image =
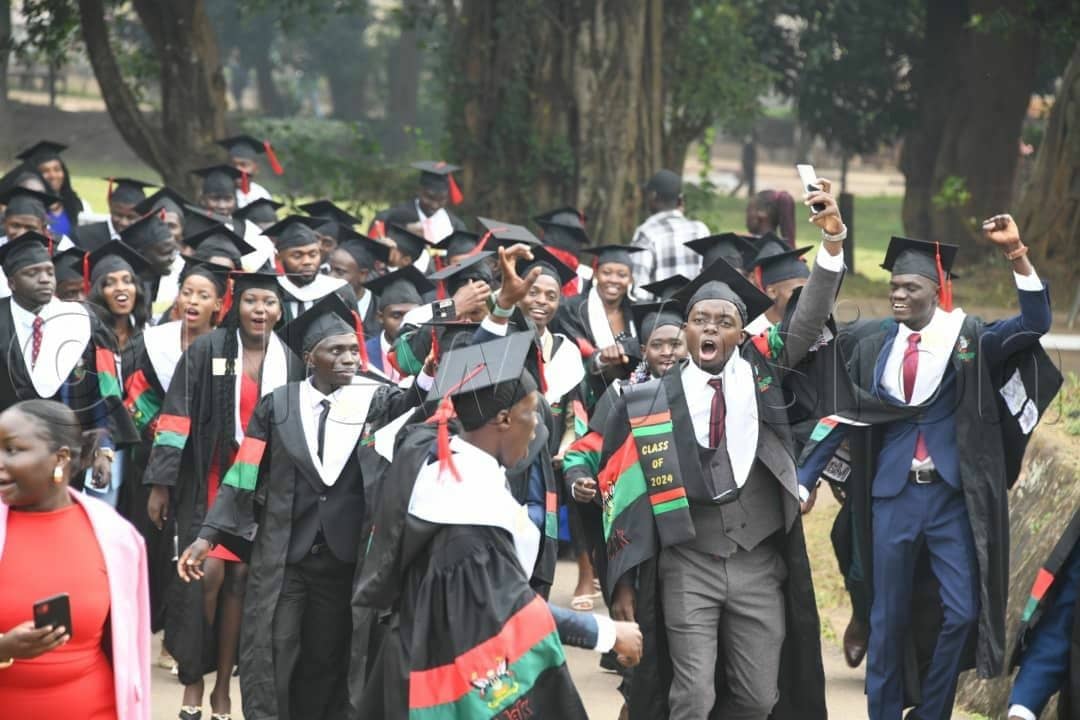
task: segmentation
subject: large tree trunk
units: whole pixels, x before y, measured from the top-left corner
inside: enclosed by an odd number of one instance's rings
[[[387,140],[389,153],[392,158],[408,151],[413,141],[413,136],[409,131],[417,125],[418,96],[420,80],[420,57],[418,32],[413,21],[402,27],[399,37],[389,52],[388,61],[389,96],[387,104],[387,120],[390,133]]]
[[[255,73],[255,79],[260,110],[265,115],[271,117],[280,117],[286,114],[285,104],[273,78],[273,64],[270,54],[270,45],[261,46],[261,52],[253,56]]]
[[[659,0],[567,0],[506,4],[491,0],[465,0],[451,17],[453,44],[447,66],[448,127],[457,156],[451,159],[463,165],[462,185],[474,211],[513,220],[563,204],[573,204],[586,213],[590,237],[597,243],[626,242],[639,219],[640,201],[639,182],[658,167],[662,154],[662,95],[655,66],[660,56]]]
[[[977,220],[1009,208],[1018,158],[1019,133],[1035,82],[1040,38],[1018,20],[1005,32],[975,30],[968,27],[972,16],[991,17],[1000,10],[1023,18],[1028,13],[1026,0],[928,0],[925,49],[913,79],[919,98],[916,123],[905,137],[899,164],[907,182],[902,215],[906,232],[916,237],[954,242],[971,248],[982,240],[976,229]],[[934,199],[949,178],[960,178],[971,200],[948,207],[935,206]]]
[[[8,76],[9,59],[12,47],[12,34],[11,5],[10,0],[0,0],[0,127],[11,128],[11,112],[8,95]],[[11,143],[10,137],[0,137],[0,152],[5,157],[9,157],[15,149],[7,146]]]
[[[135,97],[125,82],[111,48],[103,0],[79,0],[83,39],[109,113],[121,135],[138,156],[161,174],[166,184],[182,192],[194,194],[196,185],[189,170],[219,157],[211,143],[225,133],[226,83],[218,54],[216,38],[202,0],[177,3],[166,0],[134,0],[133,5],[153,45],[160,67],[161,112],[154,122],[139,108]]]
[[[1075,260],[1080,254],[1080,173],[1080,44],[1078,44],[1065,71],[1060,88],[1050,112],[1046,131],[1037,155],[1030,179],[1023,191],[1016,215],[1018,225],[1040,274],[1061,281],[1059,285],[1070,293],[1080,279],[1080,264]]]

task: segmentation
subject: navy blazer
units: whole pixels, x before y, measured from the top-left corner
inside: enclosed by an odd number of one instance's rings
[[[365,347],[370,365],[374,367],[380,371],[385,372],[383,365],[381,344],[380,343],[381,331],[380,334],[366,339],[365,343]]]

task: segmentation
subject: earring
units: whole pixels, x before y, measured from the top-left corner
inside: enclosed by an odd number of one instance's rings
[[[53,483],[59,484],[64,480],[63,467],[60,465],[56,465],[54,469],[53,476]]]

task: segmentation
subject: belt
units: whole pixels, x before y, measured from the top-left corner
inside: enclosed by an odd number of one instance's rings
[[[919,485],[926,485],[935,483],[943,480],[942,476],[934,469],[924,469],[922,470],[913,470],[909,472],[908,477],[909,482]]]

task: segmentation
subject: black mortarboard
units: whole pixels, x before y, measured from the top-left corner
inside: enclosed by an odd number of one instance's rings
[[[103,275],[123,270],[129,271],[136,277],[142,277],[152,273],[150,265],[140,254],[123,242],[116,240],[112,240],[90,253],[87,263],[89,271],[89,282],[92,287]]]
[[[230,223],[230,218],[209,211],[201,207],[189,204],[184,205],[184,221],[185,241],[191,236],[213,227]]]
[[[951,269],[959,249],[958,245],[946,244],[894,236],[890,241],[881,267],[895,275],[916,274],[927,278],[941,284],[943,279],[938,274],[938,258],[940,252],[940,263],[943,273],[951,275]]]
[[[447,257],[453,257],[467,254],[474,250],[479,243],[480,237],[478,234],[465,230],[461,230],[455,229],[452,233],[433,245],[434,248],[444,251]]]
[[[770,246],[760,251],[754,261],[753,266],[755,272],[760,271],[758,280],[762,288],[788,279],[807,279],[810,274],[810,269],[807,264],[802,258],[812,248],[808,246],[782,252],[777,252]]]
[[[435,291],[435,285],[421,272],[411,264],[365,283],[365,288],[373,292],[380,302],[380,306],[403,304],[420,305],[423,301],[423,296]]]
[[[608,263],[618,263],[629,267],[633,266],[631,255],[645,250],[639,247],[623,245],[601,245],[584,248],[584,252],[591,254],[596,258],[594,264],[596,267]]]
[[[82,280],[82,271],[83,259],[87,251],[77,247],[71,247],[54,255],[52,259],[54,264],[56,280],[58,283],[77,279]]]
[[[420,186],[439,192],[448,192],[454,182],[451,174],[462,168],[442,161],[422,161],[410,163],[410,167],[420,171]]]
[[[60,200],[55,196],[16,186],[9,189],[0,196],[0,204],[6,205],[5,216],[20,215],[31,215],[43,221],[47,219],[47,209]]]
[[[235,181],[243,177],[243,172],[230,165],[216,165],[192,170],[191,172],[203,178],[202,194],[206,196],[219,197],[231,196],[235,194],[236,186]]]
[[[278,202],[268,198],[257,198],[243,207],[236,210],[234,217],[244,220],[248,220],[258,225],[265,224],[272,224],[278,221],[276,211],[285,205],[284,203]]]
[[[345,227],[343,237],[337,248],[347,253],[356,261],[359,268],[374,269],[376,261],[389,263],[390,248],[386,245],[351,229]]]
[[[131,248],[138,252],[142,252],[164,241],[172,241],[172,233],[156,212],[142,217],[120,232],[120,239]]]
[[[422,237],[416,235],[397,224],[387,224],[385,229],[388,237],[393,240],[399,251],[408,256],[414,260],[420,256],[428,246],[427,241]]]
[[[362,223],[362,218],[353,215],[336,205],[332,202],[324,199],[311,202],[299,205],[298,209],[313,217],[333,221],[341,225],[348,226],[354,226]]]
[[[739,269],[745,269],[758,250],[751,238],[746,238],[735,233],[729,232],[688,241],[683,245],[703,256],[703,267],[710,265],[718,258],[723,258],[730,264]]]
[[[543,239],[545,244],[564,250],[576,253],[581,251],[588,244],[589,240],[585,227],[584,215],[575,208],[567,206],[535,216],[533,220],[544,229]]]
[[[0,266],[9,278],[17,271],[28,266],[51,261],[50,251],[51,241],[45,235],[32,231],[28,231],[13,239],[10,239],[0,247]]]
[[[468,256],[428,276],[429,280],[435,282],[446,281],[447,287],[447,296],[453,296],[455,292],[467,282],[473,280],[481,281],[491,285],[494,281],[493,275],[486,261],[493,253],[489,251],[483,251]]]
[[[275,293],[281,299],[283,292],[278,280],[280,276],[273,272],[266,271],[246,272],[234,271],[228,275],[232,281],[231,294],[226,299],[226,305],[229,309],[228,314],[232,315],[236,313],[236,309],[239,305],[239,300],[245,291],[253,289],[259,289]]]
[[[530,260],[522,259],[518,260],[516,271],[520,278],[537,266],[541,268],[541,274],[545,274],[555,278],[557,283],[561,287],[576,277],[576,272],[552,254],[546,250],[544,246],[537,246],[529,248],[534,259]]]
[[[527,373],[526,365],[534,348],[535,334],[527,332],[518,332],[496,340],[459,347],[442,355],[435,381],[425,401],[433,402],[448,396],[452,398],[454,408],[466,429],[474,429],[522,399],[528,391],[535,390],[536,386]],[[519,391],[505,394],[502,403],[496,401],[496,390],[507,382],[519,386]],[[523,383],[522,378],[530,378]]]
[[[310,308],[278,330],[279,335],[298,357],[302,358],[305,353],[311,351],[320,342],[326,338],[341,335],[355,335],[355,321],[351,310],[337,293],[330,293],[313,304]]]
[[[46,140],[41,140],[30,147],[19,152],[15,157],[32,165],[37,166],[47,161],[59,158],[60,153],[67,149],[66,145],[52,141]]]
[[[189,203],[182,195],[168,187],[163,187],[140,202],[135,207],[136,212],[144,215],[153,212],[158,212],[163,210],[168,213],[174,213],[181,216],[182,223],[185,215],[185,208]]]
[[[661,169],[652,176],[643,186],[646,191],[654,191],[661,200],[672,201],[677,200],[681,193],[682,185],[682,179],[680,175],[672,171],[665,169]]]
[[[541,241],[530,231],[526,227],[490,218],[478,217],[477,219],[486,232],[491,232],[491,237],[498,246],[508,247],[520,243],[532,246],[540,245]],[[485,249],[490,247],[490,243],[485,243]]]
[[[181,285],[188,276],[195,275],[202,276],[213,282],[220,296],[224,295],[226,290],[228,277],[233,268],[214,263],[195,256],[184,257],[184,265],[179,275],[178,281]]]
[[[185,243],[196,250],[196,255],[203,259],[215,255],[219,255],[227,257],[238,263],[242,256],[257,250],[236,233],[223,224],[214,224],[196,233],[185,237]],[[221,249],[226,250],[228,254],[216,251]],[[215,250],[209,255],[204,251]]]
[[[109,184],[107,195],[107,203],[116,202],[131,205],[137,205],[146,199],[145,188],[154,186],[156,184],[130,178],[125,178],[103,177]]]
[[[16,187],[28,187],[27,182],[32,180],[35,187],[49,188],[47,184],[39,173],[27,164],[21,164],[14,167],[0,178],[0,193],[4,193]]]
[[[419,332],[430,332],[433,328],[438,332],[437,349],[438,353],[437,360],[442,358],[445,354],[471,344],[476,331],[480,327],[480,323],[466,320],[455,319],[453,320],[430,320],[419,325]]]
[[[641,289],[662,300],[668,300],[676,293],[688,284],[691,280],[680,274],[676,274],[662,280],[641,286]]]
[[[682,307],[678,303],[671,301],[660,301],[662,302],[638,303],[631,306],[633,320],[643,347],[648,343],[648,339],[656,328],[669,325],[681,328],[684,323]]]
[[[229,153],[230,157],[246,159],[254,159],[256,155],[266,153],[269,143],[247,134],[241,134],[214,141],[215,143],[224,148]]]
[[[290,215],[264,230],[262,234],[272,238],[278,251],[290,248],[305,246],[320,243],[313,229],[319,226],[323,221],[319,219],[300,215]]]
[[[707,267],[685,287],[674,295],[672,300],[681,304],[684,309],[684,316],[689,314],[696,303],[705,300],[720,299],[729,301],[736,305],[743,317],[743,327],[763,313],[773,305],[773,301],[744,277],[738,270],[722,259],[718,260]]]
[[[775,254],[788,251],[792,249],[791,244],[773,232],[769,231],[754,239],[755,250],[751,258],[751,265],[753,259],[764,254]]]

